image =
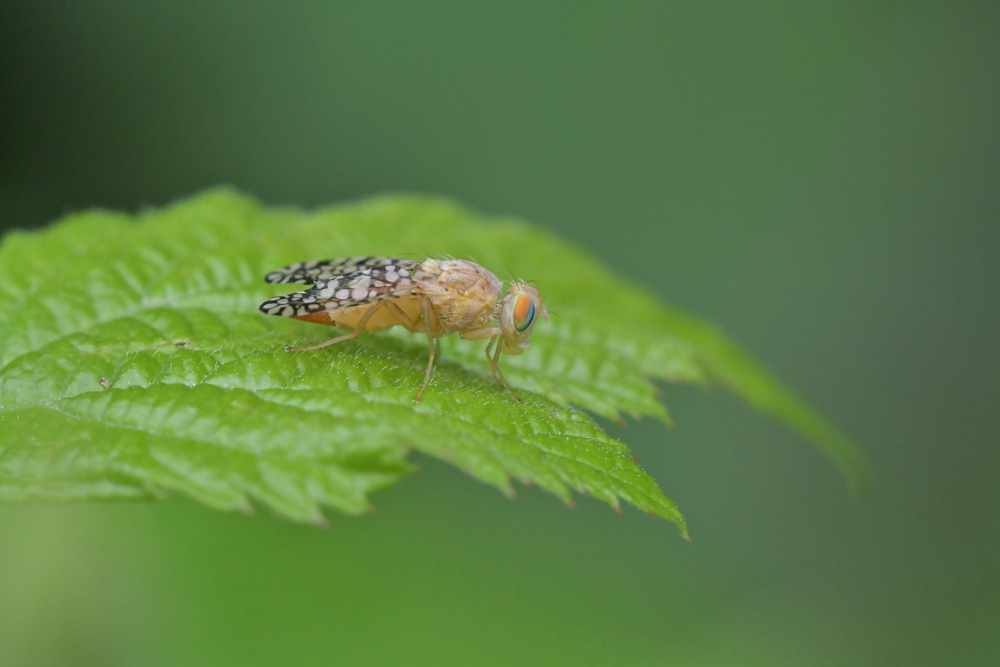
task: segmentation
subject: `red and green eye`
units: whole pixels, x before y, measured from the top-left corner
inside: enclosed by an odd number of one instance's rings
[[[523,332],[529,327],[533,320],[535,313],[535,309],[533,301],[527,296],[523,294],[517,297],[514,307],[513,320],[514,326],[517,332]]]

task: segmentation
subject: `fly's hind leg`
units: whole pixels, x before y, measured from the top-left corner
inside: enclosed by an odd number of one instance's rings
[[[377,303],[362,316],[357,326],[352,332],[324,342],[316,345],[304,347],[294,347],[290,346],[286,347],[286,351],[292,351],[296,352],[316,350],[348,340],[356,338],[362,334],[368,321],[385,303],[383,300]]]

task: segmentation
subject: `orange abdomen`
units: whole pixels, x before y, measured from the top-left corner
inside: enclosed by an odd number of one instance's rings
[[[371,304],[366,304],[330,311],[321,311],[304,315],[296,316],[292,319],[339,327],[351,330],[355,329],[363,316],[372,308],[376,306],[379,302]],[[423,330],[422,322],[411,328],[393,309],[383,306],[366,322],[365,331],[370,332],[380,331],[397,325],[401,325],[412,331]],[[414,323],[422,313],[422,306],[418,297],[398,297],[390,300],[409,317]]]

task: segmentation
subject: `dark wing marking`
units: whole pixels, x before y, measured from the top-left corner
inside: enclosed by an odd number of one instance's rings
[[[348,257],[313,261],[293,264],[269,273],[265,278],[266,283],[291,283],[314,284],[320,281],[329,280],[337,276],[357,273],[367,269],[387,268],[391,266],[412,272],[419,267],[421,263],[412,260],[382,257]]]
[[[272,298],[261,305],[259,309],[265,314],[288,317],[297,317],[325,310],[332,311],[374,302],[396,296],[427,293],[427,285],[421,282],[425,276],[418,263],[412,262],[413,268],[392,264],[317,280],[314,286],[306,290]]]

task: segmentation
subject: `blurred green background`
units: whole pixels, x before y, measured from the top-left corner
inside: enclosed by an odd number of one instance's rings
[[[178,497],[164,503],[0,507],[0,665],[609,664],[652,665],[1000,665],[1000,451],[997,434],[1000,364],[1000,6],[995,2],[649,3],[135,2],[12,2],[0,11],[0,228],[37,226],[79,208],[156,206],[215,184],[230,183],[273,203],[312,205],[401,190],[446,194],[488,213],[516,214],[548,226],[596,253],[619,272],[720,325],[867,448],[877,469],[871,503],[853,503],[835,469],[789,430],[759,417],[724,393],[665,387],[676,429],[645,421],[613,428],[686,513],[694,541],[687,545],[670,524],[582,499],[574,512],[537,490],[521,489],[515,502],[427,458],[420,474],[375,497],[378,514],[361,518],[333,516],[328,530],[210,511]]]

